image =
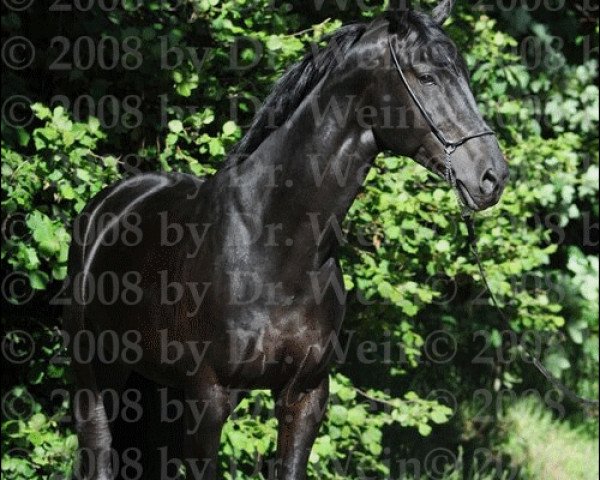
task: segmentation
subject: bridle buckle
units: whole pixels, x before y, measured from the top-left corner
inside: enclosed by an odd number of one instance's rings
[[[451,155],[456,151],[457,147],[456,145],[452,144],[448,145],[445,145],[444,149],[446,154],[446,155],[450,156]]]

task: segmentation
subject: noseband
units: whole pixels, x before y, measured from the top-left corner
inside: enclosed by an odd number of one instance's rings
[[[461,214],[467,228],[469,245],[475,258],[483,282],[490,295],[493,304],[499,314],[502,323],[505,329],[519,335],[513,328],[508,318],[500,307],[493,292],[490,287],[484,267],[480,257],[471,208],[465,203],[458,189],[456,178],[452,168],[451,157],[458,147],[473,139],[490,135],[495,136],[494,132],[489,129],[465,136],[455,141],[449,141],[435,123],[422,104],[409,84],[403,71],[391,42],[391,37],[388,36],[388,43],[393,61],[400,78],[406,89],[433,133],[444,147],[445,156],[446,178],[454,190],[462,210]],[[573,402],[587,409],[598,409],[598,400],[584,398],[576,394],[553,375],[541,362],[535,354],[531,354],[524,345],[523,353],[526,359],[531,362],[542,375],[559,391]]]
[[[394,64],[401,80],[413,101],[433,133],[440,142],[444,148],[445,156],[446,178],[454,190],[464,213],[470,212],[470,208],[465,203],[458,190],[456,178],[452,168],[451,157],[458,147],[473,139],[496,134],[489,129],[476,133],[464,136],[455,141],[449,141],[442,131],[437,126],[409,84],[401,66],[391,41],[391,37],[388,36],[388,41],[389,47]]]

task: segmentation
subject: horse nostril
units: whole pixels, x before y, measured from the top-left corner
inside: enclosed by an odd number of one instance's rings
[[[488,169],[485,173],[482,178],[480,186],[481,192],[486,195],[490,195],[494,193],[498,190],[499,186],[499,182],[497,177],[495,173],[492,169]]]

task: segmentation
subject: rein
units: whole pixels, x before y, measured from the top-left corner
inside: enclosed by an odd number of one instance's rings
[[[479,270],[482,281],[489,294],[493,304],[500,316],[504,329],[511,332],[517,333],[512,327],[504,312],[500,307],[494,294],[490,287],[485,270],[482,263],[478,246],[472,212],[463,212],[461,216],[467,227],[468,233],[468,242]],[[582,407],[589,409],[598,408],[599,404],[598,400],[584,398],[578,395],[571,390],[551,373],[540,361],[536,356],[531,354],[526,347],[522,345],[524,354],[527,361],[531,362],[542,375],[558,390],[568,399]]]
[[[393,61],[400,78],[411,98],[416,105],[432,132],[444,147],[445,157],[446,179],[451,186],[457,198],[461,211],[461,218],[466,224],[468,235],[468,243],[477,265],[484,285],[490,295],[493,305],[499,314],[505,330],[517,334],[503,311],[500,307],[494,294],[490,287],[480,254],[473,217],[474,212],[464,201],[459,191],[456,178],[453,170],[451,157],[456,149],[472,139],[490,135],[495,136],[494,132],[489,129],[465,136],[455,141],[449,141],[435,123],[422,104],[409,84],[400,64],[391,42],[391,37],[388,37],[388,43]],[[540,361],[536,356],[531,354],[525,346],[521,344],[526,359],[533,364],[538,371],[557,389],[568,399],[584,408],[598,408],[599,404],[598,400],[583,398],[575,393],[553,375]]]

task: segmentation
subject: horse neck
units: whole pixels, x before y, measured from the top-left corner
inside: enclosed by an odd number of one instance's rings
[[[356,92],[356,85],[368,85],[363,78],[361,83],[347,74],[345,81],[325,78],[301,104],[286,124],[270,135],[252,155],[226,172],[225,182],[235,185],[228,205],[247,217],[251,217],[255,225],[276,225],[280,236],[292,244],[306,246],[303,252],[317,263],[327,256],[339,239],[338,228],[358,193],[378,152],[376,141],[371,129],[360,124],[356,111],[368,104],[361,91]]]
[[[295,203],[301,215],[305,209],[329,217],[333,215],[340,219],[344,217],[360,189],[378,151],[372,131],[358,121],[356,113],[363,105],[363,97],[349,92],[341,92],[336,88],[325,83],[302,104],[299,110],[293,117],[282,144],[286,152],[282,158],[282,178],[293,181],[293,188],[289,188],[287,201],[293,209]]]

